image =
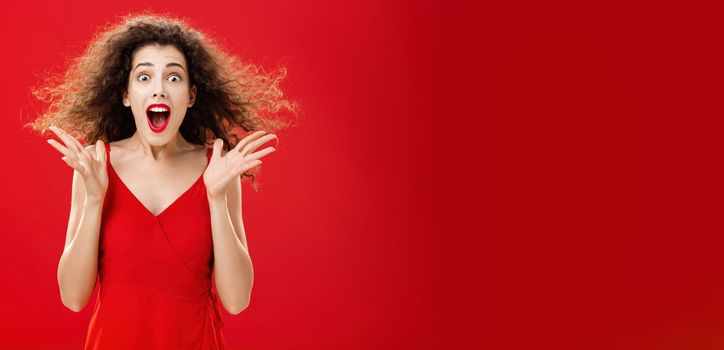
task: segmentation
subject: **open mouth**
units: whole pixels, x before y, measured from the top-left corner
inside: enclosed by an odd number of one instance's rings
[[[153,132],[158,133],[163,132],[168,124],[170,117],[170,107],[164,104],[152,104],[147,107],[146,112],[148,122],[149,126]]]

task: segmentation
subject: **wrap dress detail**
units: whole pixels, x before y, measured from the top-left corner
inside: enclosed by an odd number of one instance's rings
[[[103,206],[99,245],[98,265],[99,287],[96,302],[87,331],[84,350],[137,349],[218,350],[226,348],[222,332],[223,322],[216,293],[212,288],[213,249],[209,206],[202,174],[186,191],[158,215],[154,215],[137,198],[120,178],[111,165],[111,147],[107,142],[106,147],[109,183]],[[212,148],[207,149],[207,167],[211,157]]]

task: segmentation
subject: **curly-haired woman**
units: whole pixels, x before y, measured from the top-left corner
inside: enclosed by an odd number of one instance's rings
[[[71,207],[64,250],[58,266],[58,281],[63,304],[77,312],[85,307],[98,280],[100,287],[85,341],[85,349],[221,349],[225,348],[217,297],[228,312],[236,315],[248,306],[253,283],[253,271],[241,215],[241,179],[250,176],[256,190],[253,172],[275,148],[257,149],[277,136],[266,132],[289,124],[268,117],[283,110],[294,113],[296,105],[283,97],[279,85],[285,74],[267,74],[223,51],[212,40],[183,21],[169,17],[145,14],[130,16],[100,32],[83,55],[76,60],[60,82],[36,89],[36,96],[50,104],[47,112],[29,125],[40,131],[52,130],[63,143],[51,139],[47,141],[63,155],[62,160],[73,168]],[[236,131],[249,133],[242,138]]]

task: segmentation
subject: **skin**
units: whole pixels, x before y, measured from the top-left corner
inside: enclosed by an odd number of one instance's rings
[[[130,138],[112,142],[111,166],[139,201],[154,215],[158,215],[169,206],[203,173],[210,209],[214,255],[214,282],[222,305],[230,314],[238,314],[248,306],[253,284],[253,268],[247,247],[241,212],[241,193],[240,174],[262,163],[260,158],[275,151],[272,146],[255,152],[257,148],[277,137],[264,131],[254,132],[243,139],[228,153],[223,150],[223,140],[215,139],[211,159],[206,168],[206,147],[188,143],[178,131],[188,108],[193,107],[197,87],[189,85],[186,58],[175,47],[151,44],[141,48],[133,55],[128,87],[123,93],[123,104],[132,110],[137,130]],[[58,278],[63,304],[77,312],[83,309],[90,297],[97,279],[97,259],[102,206],[108,186],[105,145],[100,139],[95,145],[84,146],[68,133],[57,127],[50,128],[63,143],[50,139],[48,143],[63,155],[62,160],[74,170],[71,209],[64,251],[59,262]],[[157,134],[152,131],[147,122],[146,107],[155,103],[164,103],[171,108],[170,120],[165,130]]]

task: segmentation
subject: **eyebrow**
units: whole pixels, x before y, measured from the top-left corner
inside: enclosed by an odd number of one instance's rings
[[[139,66],[148,66],[152,67],[154,66],[152,63],[148,62],[141,62],[134,68],[134,72]],[[168,63],[166,66],[167,68],[171,66],[177,66],[184,70],[185,72],[185,68],[182,65],[178,63],[172,62],[173,63]]]

